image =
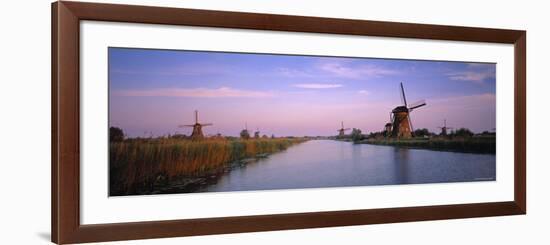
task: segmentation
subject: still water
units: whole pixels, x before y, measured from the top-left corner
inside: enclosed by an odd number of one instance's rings
[[[244,167],[235,169],[223,175],[214,182],[197,190],[197,192],[210,192],[256,190],[357,186],[408,184],[450,182],[479,181],[486,181],[495,180],[496,172],[496,166],[495,155],[461,153],[414,149],[362,144],[355,145],[349,142],[345,142],[326,140],[313,140],[293,146],[285,151],[273,154],[268,157],[249,164]]]

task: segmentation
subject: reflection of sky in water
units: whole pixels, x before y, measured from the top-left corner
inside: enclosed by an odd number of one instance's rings
[[[201,190],[210,192],[223,191],[281,189],[327,187],[407,184],[495,180],[496,172],[495,155],[473,154],[399,148],[387,146],[365,145],[354,145],[348,142],[328,141],[310,141],[305,143],[294,146],[283,152],[274,154],[267,158],[232,171],[222,176],[216,184],[208,186]]]

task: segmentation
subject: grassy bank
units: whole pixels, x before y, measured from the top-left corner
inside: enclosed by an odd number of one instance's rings
[[[383,138],[379,139],[368,139],[356,143],[383,145],[402,147],[426,149],[444,151],[449,151],[470,153],[491,154],[495,154],[496,150],[496,139],[493,135],[492,137],[463,137],[449,138],[445,137],[427,138],[397,139],[387,139]]]
[[[174,139],[165,138],[161,139],[128,139],[121,142],[111,142],[109,155],[110,181],[110,195],[130,195],[150,192],[155,185],[169,183],[172,179],[198,177],[223,171],[233,163],[240,160],[259,157],[284,150],[292,145],[305,141],[301,139],[289,139],[285,138],[267,139],[233,140],[223,139],[209,139],[201,141],[194,141],[183,139]]]

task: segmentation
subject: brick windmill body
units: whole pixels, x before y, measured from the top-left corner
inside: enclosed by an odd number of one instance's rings
[[[258,127],[254,133],[254,137],[255,139],[259,139],[260,137],[260,132]]]
[[[246,140],[250,138],[250,135],[247,125],[246,121],[245,123],[245,127],[242,131],[241,129],[240,136],[241,138]]]
[[[338,138],[344,138],[345,136],[345,131],[350,130],[350,128],[344,128],[344,125],[342,120],[341,124],[341,128],[337,130],[338,134]]]
[[[206,126],[210,126],[214,124],[210,123],[199,123],[198,118],[198,112],[199,111],[195,110],[195,124],[187,125],[181,125],[178,127],[193,127],[193,130],[191,135],[191,139],[194,140],[200,140],[204,139],[204,135],[202,131],[202,128]]]
[[[384,136],[386,137],[390,137],[392,134],[392,123],[390,122],[391,123],[386,123],[384,127]],[[391,116],[390,117],[391,119]]]
[[[400,83],[401,97],[403,105],[395,107],[392,111],[390,116],[391,126],[391,136],[395,138],[411,138],[413,130],[410,114],[413,110],[426,105],[425,101],[421,101],[414,103],[410,106],[407,103],[407,102],[402,82]],[[389,131],[389,129],[386,125],[386,130]]]
[[[445,136],[448,135],[448,130],[453,129],[452,127],[447,127],[446,123],[446,119],[444,119],[444,123],[442,127],[438,127],[441,129],[441,133],[440,134],[441,136]]]

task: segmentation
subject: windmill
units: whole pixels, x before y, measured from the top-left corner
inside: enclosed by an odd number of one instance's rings
[[[386,123],[384,127],[384,136],[386,137],[390,137],[392,133],[392,123],[390,122],[391,123]],[[390,118],[391,120],[391,115]]]
[[[392,137],[401,138],[409,138],[413,135],[411,133],[413,130],[410,114],[413,110],[426,105],[426,102],[423,100],[416,102],[408,106],[405,94],[403,85],[401,82],[400,84],[401,93],[400,93],[403,105],[395,107],[392,111],[391,117],[392,125]]]
[[[341,124],[341,128],[336,131],[340,132],[338,133],[338,137],[341,138],[345,136],[345,131],[350,130],[350,128],[344,128],[344,125],[342,120]]]
[[[260,139],[260,132],[258,127],[254,133],[254,138],[258,139],[259,137]]]
[[[245,127],[240,133],[240,137],[243,139],[249,139],[250,137],[250,135],[247,127],[247,123],[245,121]]]
[[[191,139],[194,140],[199,140],[204,139],[204,135],[202,131],[202,127],[214,125],[211,123],[199,123],[198,118],[198,112],[199,111],[195,110],[195,124],[189,125],[179,125],[180,129],[182,127],[193,127],[193,130],[191,135]]]
[[[446,119],[444,119],[444,123],[443,127],[437,127],[441,129],[441,131],[440,135],[445,136],[446,136],[448,131],[446,130],[453,129],[452,127],[447,127],[446,123]]]

